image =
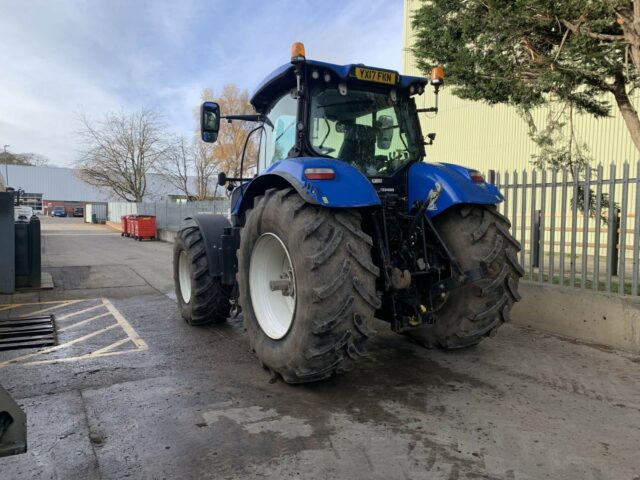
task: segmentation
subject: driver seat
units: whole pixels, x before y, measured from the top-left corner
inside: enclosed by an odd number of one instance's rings
[[[375,153],[376,134],[374,128],[370,126],[357,124],[345,124],[344,140],[339,152],[338,158],[348,163],[354,164],[360,167],[365,167],[373,161]]]

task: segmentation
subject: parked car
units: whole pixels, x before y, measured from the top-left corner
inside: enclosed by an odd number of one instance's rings
[[[73,212],[73,217],[84,217],[84,208],[82,207],[74,207]]]
[[[51,217],[67,217],[67,213],[65,207],[63,206],[54,206],[51,212]]]

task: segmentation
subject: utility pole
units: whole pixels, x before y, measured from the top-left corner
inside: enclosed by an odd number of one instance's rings
[[[11,145],[4,145],[5,168],[5,174],[6,186],[8,189],[9,185],[8,169],[8,165],[7,148]]]

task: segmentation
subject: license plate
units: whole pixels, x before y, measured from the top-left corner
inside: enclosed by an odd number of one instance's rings
[[[360,67],[355,67],[355,77],[359,80],[378,83],[388,84],[392,85],[396,84],[396,80],[397,74],[394,72],[373,69]]]

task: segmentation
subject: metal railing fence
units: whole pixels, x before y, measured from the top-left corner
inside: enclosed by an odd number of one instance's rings
[[[640,162],[637,162],[635,178],[630,177],[630,164],[623,164],[622,172],[618,172],[614,163],[606,170],[601,164],[594,168],[588,167],[582,170],[565,168],[549,170],[518,171],[497,173],[490,172],[505,198],[497,209],[512,220],[512,232],[522,245],[520,261],[526,272],[525,279],[542,283],[634,295],[638,295],[640,232]]]
[[[141,202],[137,203],[119,202],[109,202],[108,207],[108,213],[109,221],[119,223],[121,216],[129,214],[148,215],[154,215],[156,218],[156,224],[158,229],[178,230],[182,224],[184,218],[200,212],[208,212],[222,214],[229,217],[229,200],[220,200],[189,202],[182,203],[166,202]]]
[[[505,199],[498,207],[499,211],[511,219],[511,231],[522,245],[519,259],[525,270],[525,279],[541,283],[633,295],[639,295],[640,215],[640,161],[632,178],[628,162],[624,164],[620,176],[615,164],[606,169],[602,165],[582,170],[565,168],[549,170],[528,170],[497,173],[491,172]],[[138,203],[110,202],[108,208],[109,221],[119,222],[121,215],[133,213],[155,215],[160,229],[178,230],[185,217],[200,212],[229,213],[229,200],[178,203],[164,202],[144,202]]]

